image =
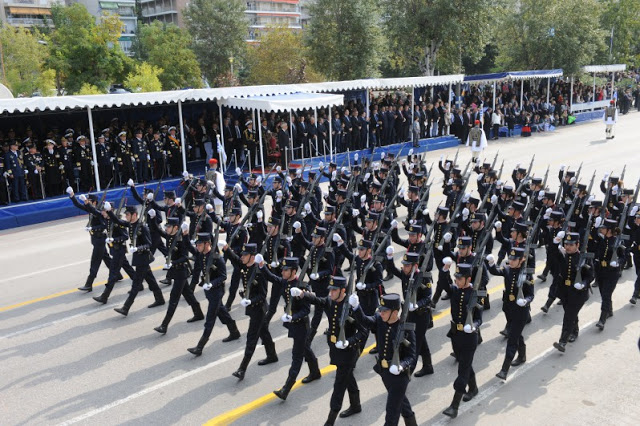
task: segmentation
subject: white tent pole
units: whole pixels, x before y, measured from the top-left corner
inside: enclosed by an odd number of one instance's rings
[[[596,74],[594,71],[593,76],[593,85],[592,98],[592,102],[595,103],[596,101],[595,93],[596,83]],[[595,108],[593,107],[596,105],[592,104],[592,112]]]
[[[290,110],[290,120],[289,124],[290,136],[290,145],[291,155],[289,161],[294,161],[295,159],[293,141],[293,121],[292,110]],[[287,164],[287,169],[288,167],[288,162]]]
[[[613,73],[612,71],[611,89],[611,100],[615,99],[614,98],[615,84],[615,70]]]
[[[571,79],[570,85],[569,104],[571,108],[573,105],[573,91],[574,81],[574,77],[572,74]]]
[[[319,156],[318,149],[318,136],[317,131],[318,127],[318,123],[317,108],[314,107],[314,117],[316,129],[315,151],[317,157]],[[311,153],[311,149],[310,147],[310,151]]]
[[[524,79],[522,79],[521,82],[521,86],[520,103],[520,109],[522,112],[523,106],[523,91]]]
[[[546,100],[547,105],[549,104],[550,94],[550,77],[548,77],[547,91],[547,95]]]
[[[182,153],[183,167],[183,171],[187,171],[187,167],[186,152],[187,147],[185,145],[184,129],[182,109],[182,105],[181,100],[178,100],[178,108],[180,127],[180,134]]]
[[[452,89],[452,85],[453,84],[449,83],[449,89],[447,97],[448,97],[448,105],[449,103],[448,109],[449,114],[451,111],[451,107],[453,103],[453,98],[451,95]]]
[[[91,108],[87,105],[87,110],[88,116],[90,137],[92,149],[92,154],[94,169],[96,188],[97,191],[101,191],[101,186],[100,182],[98,165],[97,156],[97,151],[95,141],[94,129],[92,117],[92,112]]]
[[[414,114],[415,114],[414,110],[415,106],[415,99],[414,101],[415,93],[415,87],[412,87],[411,90],[412,90],[411,103],[411,114],[412,120],[410,125],[410,129],[411,139],[413,139],[413,125],[415,118]]]
[[[261,167],[262,169],[262,174],[263,180],[265,177],[265,169],[264,164],[265,160],[263,146],[263,140],[262,135],[261,122],[260,111],[254,109],[254,114],[256,117],[258,129],[259,139]]]
[[[366,114],[367,126],[370,126],[370,97],[369,88],[365,88],[366,100]],[[366,139],[366,148],[369,149],[371,129],[369,127],[367,132]]]
[[[496,108],[496,81],[493,81],[492,89],[493,93],[492,109],[495,110]]]
[[[224,154],[219,152],[219,160],[221,165],[221,169],[222,173],[224,173],[226,169],[226,163],[223,159],[226,154],[225,146],[224,131],[223,122],[222,109],[222,105],[220,104],[220,100],[218,100],[219,111],[220,127],[222,146],[223,151],[225,151]]]
[[[333,161],[333,151],[332,132],[332,119],[331,106],[329,106],[329,114],[328,118],[329,124],[329,132],[330,152],[330,160]]]

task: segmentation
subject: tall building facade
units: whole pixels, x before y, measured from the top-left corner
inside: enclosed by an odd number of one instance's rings
[[[188,4],[188,0],[139,0],[141,12],[142,20],[143,23],[149,23],[156,20],[166,23],[172,23],[180,27],[184,27],[183,10]]]
[[[2,0],[0,3],[0,17],[3,24],[16,27],[25,27],[30,28],[36,26],[52,25],[51,18],[51,7],[57,0]]]
[[[261,34],[269,27],[280,26],[286,26],[293,30],[301,30],[301,13],[299,0],[247,0],[245,13],[249,22],[249,32],[247,42],[257,42]]]

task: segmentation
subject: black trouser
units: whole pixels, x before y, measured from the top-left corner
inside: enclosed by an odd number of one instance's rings
[[[507,325],[508,331],[506,353],[506,358],[512,360],[515,356],[519,348],[523,348],[525,344],[522,334],[527,318],[528,308],[518,306],[515,302],[503,301],[505,314],[507,318]]]
[[[616,287],[619,277],[618,270],[607,266],[607,268],[602,268],[598,278],[599,290],[602,298],[601,311],[605,313],[613,313],[612,302],[612,295]]]
[[[139,265],[135,267],[135,273],[132,278],[132,286],[129,295],[124,304],[127,309],[131,307],[137,295],[143,288],[142,282],[146,280],[149,286],[149,288],[153,293],[156,301],[160,301],[164,302],[164,298],[161,290],[151,270],[150,265],[147,264],[143,265]]]
[[[101,262],[104,262],[105,266],[110,269],[111,262],[111,258],[109,254],[106,249],[105,242],[105,237],[100,238],[96,236],[91,236],[91,243],[93,247],[92,252],[90,263],[90,268],[89,275],[87,281],[88,284],[92,284],[97,275]]]
[[[309,336],[314,336],[322,319],[324,312],[322,308],[318,306],[314,306],[314,313],[311,320],[310,328],[309,332]],[[328,296],[328,291],[327,287],[324,282],[318,282],[314,281],[310,283],[313,291],[316,295],[316,296],[320,298]]]
[[[549,272],[554,279],[557,274],[558,263],[555,256],[560,255],[557,253],[549,253],[547,250],[547,258],[545,270]],[[555,301],[557,290],[555,280],[553,280],[549,288],[548,298]]]
[[[495,139],[498,139],[499,135],[499,131],[500,125],[498,124],[493,124],[493,133],[492,137]]]
[[[230,282],[229,293],[226,304],[229,308],[233,303],[237,294],[239,286],[240,280],[240,269],[234,266]]]
[[[264,322],[265,312],[264,306],[260,305],[261,306],[250,307],[246,310],[250,320],[247,335],[247,340],[244,357],[247,362],[250,360],[254,353],[259,337],[267,351],[274,346],[273,340]]]
[[[424,358],[428,357],[430,359],[431,355],[426,336],[429,323],[429,311],[425,310],[419,313],[417,311],[409,313],[408,321],[415,324],[416,348],[416,354],[422,356],[424,363]],[[416,355],[416,364],[412,365],[412,369],[415,369],[417,365],[417,361],[418,357]]]
[[[106,298],[108,298],[115,284],[121,276],[120,269],[124,267],[125,261],[133,273],[128,274],[132,277],[136,274],[126,260],[126,246],[115,243],[110,249],[111,255],[111,261],[110,263],[108,280],[102,295]]]
[[[216,319],[220,319],[221,323],[225,325],[233,323],[233,321],[226,308],[222,303],[222,299],[224,295],[224,285],[220,285],[209,290],[203,290],[208,301],[208,305],[204,327],[205,331],[211,331],[215,325]]]
[[[636,297],[640,297],[640,255],[639,248],[636,248],[633,254],[635,269],[637,277],[636,278],[634,285],[634,291],[633,295]]]
[[[437,282],[436,289],[434,293],[433,298],[434,303],[437,303],[440,298],[443,291],[449,294],[452,283],[451,277],[449,271],[444,271],[439,269],[438,279]]]
[[[584,290],[580,291],[571,289],[567,289],[567,293],[575,293],[570,296],[562,297],[564,313],[561,336],[559,342],[567,343],[568,336],[573,333],[578,334],[578,316],[581,309],[587,300],[588,298],[588,290]]]
[[[166,327],[168,326],[176,310],[180,300],[181,294],[189,305],[194,309],[194,314],[196,308],[199,304],[192,291],[189,285],[187,284],[186,271],[184,273],[168,274],[168,278],[173,279],[173,285],[170,293],[168,309],[164,319],[163,320],[162,325]],[[184,268],[183,266],[179,266],[179,268]],[[171,269],[169,272],[173,272]]]
[[[307,318],[299,323],[288,323],[291,335],[293,332],[292,363],[289,370],[288,377],[293,379],[297,378],[304,360],[311,365],[313,363],[317,364],[317,359],[310,346],[311,342],[307,340],[307,329],[306,325],[308,322],[308,318]],[[295,328],[298,330],[293,330]]]
[[[168,249],[159,233],[154,231],[150,231],[152,243],[150,247],[150,251],[153,256],[158,249],[166,258],[168,253]]]
[[[458,375],[453,385],[455,392],[465,393],[470,379],[475,377],[475,373],[472,366],[473,359],[478,343],[478,337],[477,333],[467,333],[466,332],[454,330],[451,337],[455,356],[458,361]]]
[[[337,365],[337,367],[332,394],[330,400],[330,409],[337,412],[341,410],[345,392],[347,389],[350,394],[360,391],[353,373],[356,365]]]
[[[390,373],[388,369],[381,369],[380,374],[384,385],[388,393],[386,404],[385,426],[393,426],[398,425],[401,413],[405,418],[414,416],[411,405],[406,396],[406,390],[409,383],[410,379],[407,373],[402,373],[396,376]]]

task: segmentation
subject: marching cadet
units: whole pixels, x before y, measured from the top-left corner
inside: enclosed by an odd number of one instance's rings
[[[450,252],[450,243],[453,237],[451,232],[445,232],[448,224],[447,218],[449,211],[448,207],[438,206],[436,214],[436,221],[433,232],[434,238],[434,256],[439,272],[437,284],[432,303],[434,307],[439,300],[443,290],[446,294],[441,300],[448,300],[450,296],[450,290],[452,282],[449,272],[444,270],[442,261],[445,257],[444,253]],[[431,224],[431,219],[427,216],[427,224]],[[441,239],[443,244],[439,246]]]
[[[239,229],[242,216],[242,212],[240,204],[232,207],[229,216],[229,220],[227,221],[216,216],[213,221],[223,228],[228,236],[228,243],[236,256],[240,255],[247,240],[247,231],[243,227]],[[225,304],[226,309],[230,310],[237,293],[240,281],[241,269],[237,263],[233,263],[234,268],[232,273],[229,291],[229,295]],[[225,259],[227,259],[230,252],[225,252]],[[235,233],[235,237],[232,237]]]
[[[189,275],[189,251],[190,243],[188,235],[189,225],[185,222],[181,222],[181,218],[177,217],[168,217],[165,226],[166,231],[160,230],[162,237],[166,239],[168,250],[167,262],[165,266],[168,270],[167,275],[167,279],[173,281],[173,286],[171,290],[167,312],[160,326],[154,328],[155,331],[161,334],[165,334],[179,303],[181,294],[191,307],[194,316],[186,321],[189,323],[201,320],[203,320],[204,316],[199,303],[195,297],[191,288],[187,283],[187,279]]]
[[[393,255],[387,257],[388,267],[396,277],[400,278],[402,285],[403,294],[406,294],[413,275],[413,279],[421,283],[416,290],[415,299],[415,303],[411,302],[409,306],[409,313],[407,317],[407,322],[412,323],[416,325],[415,333],[416,339],[416,354],[422,357],[422,369],[415,372],[417,365],[417,356],[411,369],[416,377],[420,377],[434,373],[430,351],[426,337],[426,333],[429,328],[433,327],[433,319],[431,315],[431,285],[430,280],[419,272],[420,254],[415,252],[411,252],[407,251],[402,260],[402,268],[398,270],[393,261]]]
[[[56,148],[55,142],[51,139],[47,139],[45,142],[45,149],[42,153],[44,168],[44,175],[45,191],[48,196],[54,196],[60,194],[60,187],[62,180],[62,175],[64,167],[60,159],[60,154]]]
[[[206,203],[204,199],[200,198],[195,198],[193,204],[193,210],[186,212],[186,216],[190,217],[189,232],[192,244],[195,244],[198,234],[203,233],[207,233],[211,235],[213,232],[213,221],[205,209]],[[210,209],[213,210],[213,207],[209,204]],[[195,253],[195,250],[191,251]],[[193,286],[191,290],[194,290]]]
[[[402,188],[401,191],[397,199],[399,203],[407,208],[407,217],[405,223],[405,225],[409,223],[409,220],[421,220],[424,214],[424,210],[428,211],[425,206],[421,206],[420,199],[420,188],[417,186],[409,186],[408,194],[409,200],[405,200],[403,190]]]
[[[134,138],[131,142],[131,149],[135,162],[136,175],[138,183],[147,182],[149,179],[149,165],[150,157],[149,148],[146,142],[142,137],[143,133],[142,129],[136,129]]]
[[[603,330],[607,319],[613,316],[612,295],[615,289],[621,274],[621,265],[624,261],[624,253],[621,247],[615,248],[616,237],[620,231],[616,221],[605,218],[600,228],[601,237],[598,241],[595,254],[595,260],[599,265],[596,271],[598,284],[602,300],[601,307],[601,315],[595,327]],[[620,258],[620,261],[615,259]]]
[[[264,211],[262,205],[258,205],[253,210],[252,216],[248,219],[247,226],[249,237],[249,242],[256,244],[259,250],[261,250],[263,245],[267,238],[267,231],[264,224]],[[251,210],[258,203],[260,198],[257,190],[249,190],[247,196],[247,206]]]
[[[559,267],[558,274],[555,278],[557,281],[557,294],[562,303],[564,313],[561,336],[558,342],[554,342],[553,346],[561,352],[565,352],[565,347],[568,342],[573,342],[577,339],[579,330],[578,321],[578,316],[581,309],[589,297],[589,284],[594,276],[590,265],[585,264],[578,275],[578,271],[581,256],[580,249],[581,239],[579,233],[568,233],[564,239],[564,249],[560,251]],[[581,279],[577,280],[580,274]]]
[[[273,393],[282,400],[286,400],[291,389],[294,385],[301,368],[303,360],[307,362],[310,374],[301,380],[304,384],[309,383],[321,377],[317,359],[311,348],[311,342],[306,339],[309,328],[309,317],[310,310],[309,301],[303,298],[292,296],[292,290],[296,289],[301,292],[304,287],[297,276],[298,268],[298,257],[284,257],[281,263],[281,278],[274,274],[265,264],[265,260],[260,255],[256,256],[261,272],[267,280],[273,282],[272,292],[279,291],[283,298],[286,306],[285,311],[281,318],[284,327],[288,329],[288,337],[293,338],[292,361],[284,386]]]
[[[131,159],[132,157],[131,145],[127,140],[127,131],[121,131],[118,135],[118,140],[115,141],[114,153],[116,157],[117,161],[118,170],[120,178],[120,182],[127,182],[129,179],[134,178],[134,171]]]
[[[98,171],[101,184],[106,186],[112,184],[113,175],[113,171],[111,147],[106,141],[104,135],[100,134],[97,139],[96,150],[96,155],[98,163]]]
[[[372,316],[366,316],[360,307],[358,295],[354,294],[350,295],[349,302],[353,309],[356,320],[375,333],[379,355],[373,370],[379,374],[388,393],[386,404],[385,426],[397,425],[401,414],[406,425],[417,425],[414,413],[406,396],[406,392],[410,379],[411,368],[416,364],[416,341],[414,332],[406,328],[399,316],[401,305],[400,295],[391,293],[381,297],[379,311]],[[396,338],[402,339],[397,347],[400,352],[398,358],[398,365],[392,363],[396,344]]]
[[[155,302],[148,306],[150,308],[160,306],[165,304],[165,300],[151,269],[150,265],[154,259],[150,251],[151,245],[151,237],[147,225],[139,220],[139,214],[136,206],[127,206],[125,209],[125,220],[118,218],[111,209],[107,212],[110,218],[117,226],[128,227],[128,232],[130,236],[131,246],[130,250],[133,254],[131,264],[135,269],[135,273],[131,276],[132,280],[132,286],[128,297],[121,308],[115,308],[114,310],[122,315],[127,316],[130,309],[137,295],[143,288],[142,281],[146,280],[155,298]]]
[[[615,104],[615,100],[611,100],[610,105],[606,107],[603,116],[603,120],[606,126],[605,132],[607,140],[615,137],[614,131],[614,127],[617,122],[618,118],[618,112]]]
[[[186,349],[194,355],[200,356],[213,330],[217,317],[228,328],[229,334],[222,342],[228,342],[239,339],[241,335],[235,322],[221,301],[224,295],[224,287],[227,276],[225,263],[219,254],[219,248],[212,245],[211,233],[197,233],[196,248],[197,252],[192,275],[191,288],[195,288],[196,283],[202,287],[208,301],[208,305],[203,334],[195,347]],[[218,245],[224,245],[224,242],[218,242]]]
[[[296,229],[295,238],[303,242],[305,247],[309,250],[308,256],[311,258],[307,272],[310,279],[309,283],[314,293],[319,297],[326,297],[328,294],[328,284],[332,275],[335,275],[334,251],[328,251],[326,245],[327,229],[319,226],[312,232],[312,242],[307,241],[301,233],[301,228]],[[312,341],[315,336],[317,329],[322,318],[322,309],[316,306],[311,322],[308,336],[308,340]]]
[[[508,331],[506,352],[501,371],[495,376],[505,381],[511,366],[518,366],[526,362],[526,346],[522,333],[528,317],[528,308],[534,297],[533,285],[521,268],[527,268],[525,249],[520,247],[509,250],[509,265],[504,267],[496,267],[495,258],[491,254],[486,257],[489,265],[489,272],[493,275],[504,276],[503,309],[507,318],[507,327]],[[514,360],[517,351],[518,358]],[[523,282],[518,282],[521,277]]]
[[[542,229],[543,237],[547,243],[546,256],[546,264],[545,271],[548,270],[554,279],[549,288],[548,298],[544,306],[540,309],[546,314],[556,298],[556,293],[555,278],[558,273],[558,261],[560,254],[558,247],[565,235],[565,231],[562,231],[562,226],[564,219],[564,213],[561,211],[553,211],[549,213],[548,222],[548,226]],[[543,275],[537,278],[546,280],[545,272],[543,270]]]
[[[635,212],[634,221],[631,225],[630,251],[633,253],[633,262],[635,267],[636,277],[633,293],[631,299],[628,301],[632,304],[635,305],[640,297],[640,212]]]
[[[329,295],[324,297],[318,297],[314,294],[299,288],[292,288],[290,292],[293,297],[302,297],[318,308],[324,311],[328,319],[327,340],[329,347],[330,363],[337,366],[332,395],[330,399],[330,412],[324,426],[333,426],[339,412],[342,419],[361,412],[360,394],[356,380],[353,373],[361,352],[368,332],[358,321],[344,321],[344,330],[341,329],[341,317],[344,309],[348,309],[347,316],[353,319],[353,311],[348,302],[348,298],[346,294],[347,278],[336,276],[330,279],[328,287]],[[349,395],[350,406],[347,410],[340,412],[346,390]],[[344,331],[345,341],[339,340],[340,332]]]
[[[135,200],[142,205],[146,205],[145,214],[147,215],[146,222],[149,228],[151,239],[151,244],[150,249],[151,255],[155,255],[156,250],[158,250],[166,257],[168,250],[160,234],[159,229],[162,222],[161,215],[157,215],[156,210],[152,208],[153,204],[154,195],[153,191],[149,189],[145,189],[145,195],[144,200],[139,194],[135,188],[135,184],[131,178],[127,183],[130,186],[132,195]]]
[[[232,375],[239,380],[243,380],[248,366],[254,353],[259,337],[264,345],[267,357],[257,363],[260,365],[267,365],[278,361],[273,340],[264,321],[266,310],[267,282],[263,275],[258,273],[258,263],[256,262],[257,248],[255,244],[248,243],[243,246],[239,257],[226,243],[223,249],[227,257],[240,272],[242,283],[241,300],[240,304],[245,308],[245,313],[249,318],[249,325],[247,335],[247,341],[244,356],[239,367]]]
[[[76,142],[77,144],[74,149],[74,156],[75,168],[78,172],[80,184],[80,191],[87,191],[92,187],[93,179],[93,162],[91,148],[86,145],[86,137],[82,135],[77,137]]]
[[[450,331],[448,335],[452,340],[455,357],[458,361],[458,375],[453,385],[455,393],[451,405],[442,413],[452,418],[457,417],[460,401],[469,401],[478,394],[478,390],[475,373],[472,365],[474,356],[478,343],[478,330],[482,322],[482,311],[477,302],[477,295],[472,286],[472,264],[457,264],[455,278],[455,286],[452,286],[451,307],[451,314],[452,318]]]
[[[355,262],[356,282],[356,287],[360,302],[365,315],[373,315],[379,305],[379,298],[382,294],[383,284],[382,278],[383,272],[383,265],[372,257],[373,246],[372,241],[362,239],[357,246],[357,255],[349,251],[342,240],[338,241],[339,250],[351,262]],[[364,270],[367,269],[366,276]]]

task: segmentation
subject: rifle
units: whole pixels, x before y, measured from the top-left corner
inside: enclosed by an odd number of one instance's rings
[[[229,242],[233,241],[241,229],[246,223],[250,218],[252,218],[259,206],[263,204],[265,198],[268,192],[266,190],[258,201],[259,202],[254,203],[246,214],[241,221],[238,227],[234,231],[229,238]]]
[[[138,232],[141,226],[144,226],[146,223],[146,212],[148,204],[146,202],[142,204],[142,205],[140,214],[138,216],[139,218],[135,226],[132,231],[133,231],[133,235],[131,237],[131,247],[137,247],[137,238]]]
[[[499,150],[498,150],[495,155],[495,156],[491,165],[491,169],[492,171],[495,167],[495,163],[496,164],[499,153]]]
[[[620,176],[620,181],[623,181],[624,182],[625,173],[626,171],[626,166],[627,168],[626,163],[623,168],[623,170]]]
[[[389,170],[389,172],[383,183],[379,192],[380,194],[384,194],[384,192],[390,180],[391,176],[395,174],[395,166],[396,166],[403,148],[401,148],[391,164]]]
[[[412,216],[411,219],[414,220],[416,219],[418,211],[423,209],[424,208],[422,207],[427,205],[431,186],[433,182],[432,180],[430,183],[428,183],[424,190],[423,194],[419,201],[418,208],[414,211]]]
[[[627,218],[627,214],[629,206],[629,199],[625,203],[623,210],[618,223],[618,232],[612,249],[612,253],[611,262],[618,262],[618,248],[623,245],[623,241],[629,240],[630,236],[623,233],[623,232]]]
[[[213,264],[213,260],[219,258],[219,254],[217,244],[219,238],[219,234],[220,226],[218,226],[216,230],[215,235],[210,252],[210,253],[205,266],[204,285],[210,283],[210,270]]]
[[[382,229],[382,225],[388,213],[393,207],[394,203],[403,187],[401,187],[396,193],[389,204],[386,207],[381,214],[378,219],[378,225],[376,230],[372,239],[372,244],[376,244],[378,240],[380,233]]]
[[[355,264],[356,264],[355,256],[357,256],[357,250],[353,251],[354,258],[351,265],[347,287],[340,316],[339,323],[340,330],[339,333],[338,340],[345,342],[346,341],[345,328],[346,323],[349,319],[349,315],[350,307],[348,300],[349,296],[353,293],[354,281]]]
[[[471,266],[472,274],[475,269],[475,274],[473,286],[474,290],[478,297],[487,297],[487,288],[480,289],[482,278],[484,266],[484,259],[486,240],[480,249],[476,251],[476,256]],[[491,234],[489,232],[487,235]]]
[[[168,267],[171,263],[171,256],[178,242],[182,240],[182,236],[181,223],[179,223],[177,233],[174,235],[170,245],[168,248],[167,254],[165,257],[165,267]]]
[[[583,167],[583,163],[582,161],[578,169],[574,178],[575,178],[576,184],[579,182],[579,178],[581,173],[582,165]]]
[[[119,218],[120,218],[121,211],[125,203],[126,199],[126,193],[127,189],[125,188],[119,202],[119,205],[116,211],[115,216]],[[108,238],[112,238],[113,233],[114,221],[111,221],[109,227],[108,234]]]
[[[462,206],[462,201],[465,191],[470,179],[468,174],[465,179],[465,183],[460,191],[460,195],[456,202],[456,206],[454,210],[448,223],[447,224],[440,240],[438,243],[438,247],[442,247],[444,243],[444,235],[449,232],[451,228],[455,228],[459,225],[454,222],[460,211]]]
[[[113,178],[112,178],[107,185],[104,190],[101,198],[97,204],[96,208],[99,212],[102,209],[104,202],[106,198],[107,192],[110,185],[113,180]],[[91,215],[89,215],[89,218],[87,223],[86,228],[90,228],[91,226]]]
[[[413,293],[417,290],[418,285],[420,284],[420,280],[416,280],[415,277],[416,269],[414,268],[410,277],[404,297],[401,314],[397,331],[393,341],[393,354],[391,364],[398,366],[400,365],[400,345],[405,342],[404,333],[407,331],[411,331],[415,330],[415,324],[406,322],[410,311],[409,306],[413,297]]]
[[[304,206],[308,201],[313,193],[319,181],[322,176],[322,173],[318,173],[315,178],[311,186],[307,190],[307,192],[301,200],[298,206],[298,210],[297,210],[296,214],[292,220],[293,223],[299,219],[304,208]],[[291,226],[288,233],[288,237],[292,237],[293,227]]]
[[[611,189],[607,189],[603,203],[603,206],[600,215],[601,221],[604,221],[606,214],[611,193]]]
[[[580,244],[580,254],[577,267],[575,282],[582,283],[584,279],[582,275],[582,269],[586,266],[588,261],[594,258],[594,254],[587,251],[590,232],[591,227],[594,215],[590,214],[587,222],[585,230],[584,235]],[[590,285],[588,289],[592,292]]]
[[[477,209],[477,211],[481,211],[483,210],[486,203],[490,201],[491,196],[494,190],[498,180],[500,180],[503,170],[504,164],[504,160],[503,160],[497,176],[496,182],[494,182],[490,185]]]

